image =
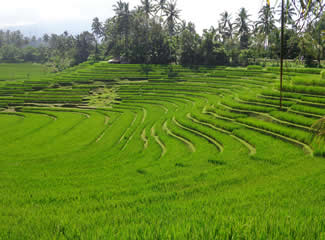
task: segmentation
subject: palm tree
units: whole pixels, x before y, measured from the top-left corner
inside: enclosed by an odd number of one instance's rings
[[[124,4],[126,3],[122,2],[122,0],[117,1],[119,2],[115,2],[117,3],[113,5],[113,9],[115,13],[117,16],[121,16],[123,14],[124,6]]]
[[[275,24],[274,15],[274,8],[268,5],[264,6],[262,8],[259,12],[259,18],[260,20],[256,22],[256,28],[259,33],[264,33],[265,35],[265,48],[269,48],[269,37],[272,31],[272,30],[276,28]]]
[[[151,2],[151,0],[141,0],[141,4],[142,4],[141,8],[144,12],[147,18],[149,18],[149,17],[152,13],[154,9],[154,5]]]
[[[170,36],[171,36],[175,35],[177,24],[177,22],[180,18],[179,13],[180,15],[181,10],[177,9],[177,0],[170,0],[172,1],[168,2],[164,10],[167,25]]]
[[[285,12],[284,19],[285,24],[291,24],[294,28],[296,27],[294,19],[295,15],[296,17],[296,12],[293,6],[292,2],[291,2],[288,0],[287,1],[285,8]]]
[[[124,35],[124,53],[128,58],[128,50],[129,34],[131,18],[131,14],[129,8],[129,3],[123,2],[121,1],[123,0],[119,0],[116,4],[117,5],[113,5],[114,10],[117,16],[117,19],[118,31],[121,39],[122,35]]]
[[[232,39],[233,29],[233,24],[231,22],[231,15],[226,11],[220,15],[221,17],[221,21],[219,23],[219,31],[222,36],[223,40],[223,44],[224,43],[229,39]]]
[[[43,36],[43,40],[46,44],[47,42],[48,44],[50,37],[48,34],[44,34]]]
[[[322,0],[291,0],[292,3],[294,7],[299,14],[299,17],[295,24],[297,27],[297,29],[301,30],[309,23],[316,21],[323,13],[325,6],[324,1]]]
[[[240,40],[240,45],[241,49],[247,49],[248,47],[248,41],[250,29],[249,19],[250,15],[249,16],[245,8],[241,8],[237,18],[236,19],[235,24],[235,28],[237,32],[238,33],[236,33]]]
[[[293,5],[293,2],[289,0],[286,0],[284,12],[284,23],[292,25],[293,28],[296,28],[294,17],[297,15],[296,12],[296,10]],[[281,15],[281,3],[280,3],[276,12],[280,14],[280,17]],[[279,22],[281,22],[281,17],[280,18],[278,21]]]
[[[98,40],[103,37],[103,27],[101,22],[100,22],[98,17],[95,17],[93,20],[92,27],[92,31],[94,36],[95,36],[94,40],[95,38],[95,58],[97,61],[98,55]]]
[[[167,0],[156,0],[156,2],[157,2],[155,6],[156,14],[160,11],[160,16],[161,18],[164,12],[165,7],[166,9]]]

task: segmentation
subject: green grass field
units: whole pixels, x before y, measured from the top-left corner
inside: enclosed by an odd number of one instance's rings
[[[150,65],[111,65],[101,61],[95,64],[85,63],[57,74],[48,74],[41,65],[0,64],[0,239],[325,239],[325,143],[317,144],[312,138],[311,124],[325,115],[325,85],[317,70],[309,71],[287,69],[285,74],[283,111],[279,109],[279,82],[277,69],[208,67],[201,66],[192,69],[178,66]]]

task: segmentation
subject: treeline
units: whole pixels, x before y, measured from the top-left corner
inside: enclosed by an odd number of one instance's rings
[[[95,42],[94,35],[91,33],[86,31],[75,36],[72,35],[67,32],[59,35],[55,34],[50,35],[46,34],[41,38],[37,38],[34,36],[30,38],[25,36],[19,31],[7,31],[5,32],[0,30],[0,62],[16,63],[21,62],[28,62],[47,63],[55,72],[88,60],[89,57],[95,48]]]
[[[32,61],[46,63],[50,63],[54,69],[60,70],[87,60],[97,61],[118,58],[125,62],[132,63],[147,63],[158,64],[177,63],[185,65],[237,65],[257,64],[256,60],[261,58],[276,59],[280,58],[280,30],[278,22],[280,21],[279,7],[275,8],[271,7],[267,4],[260,9],[257,21],[253,22],[249,13],[245,8],[241,8],[236,15],[232,16],[226,11],[221,14],[219,21],[201,34],[197,34],[194,23],[184,21],[180,17],[181,10],[177,6],[177,2],[173,0],[141,0],[140,5],[131,10],[128,2],[120,0],[113,7],[115,15],[102,22],[96,17],[92,23],[92,32],[86,32],[73,36],[67,32],[60,35],[54,34],[49,35],[45,34],[42,39],[26,38],[19,32],[0,32],[0,61]],[[324,39],[325,19],[322,6],[317,6],[318,0],[312,1],[307,10],[302,11],[303,1],[293,1],[287,0],[285,6],[285,13],[284,17],[286,28],[284,36],[285,40],[284,55],[286,59],[304,60],[305,64],[309,66],[320,66],[321,61],[325,56]]]
[[[7,62],[11,62],[34,61],[38,61],[41,59],[37,55],[36,47],[40,45],[43,39],[38,39],[34,36],[31,38],[26,37],[19,31],[4,31],[0,30],[0,60]]]

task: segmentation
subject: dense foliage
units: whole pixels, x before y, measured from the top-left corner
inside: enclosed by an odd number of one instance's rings
[[[102,22],[96,17],[92,23],[92,32],[86,32],[73,36],[67,32],[60,35],[52,34],[45,34],[42,39],[24,37],[19,31],[11,32],[0,31],[0,60],[4,62],[14,62],[27,61],[49,63],[56,70],[61,70],[88,60],[94,61],[115,58],[131,63],[150,63],[154,64],[177,63],[185,65],[235,65],[262,64],[256,59],[279,59],[280,40],[278,24],[279,18],[279,7],[273,8],[266,4],[259,12],[259,16],[257,22],[252,22],[249,13],[245,8],[241,8],[236,16],[231,16],[227,11],[221,14],[220,19],[208,29],[205,29],[201,35],[197,33],[193,23],[182,20],[180,16],[181,12],[177,7],[177,1],[141,0],[140,5],[131,10],[127,2],[120,0],[113,7],[115,15]],[[324,39],[322,35],[325,25],[325,17],[316,5],[317,1],[309,6],[310,11],[303,15],[303,26],[301,13],[304,1],[286,1],[285,21],[286,23],[284,57],[288,59],[303,60],[307,66],[320,66],[325,56]]]

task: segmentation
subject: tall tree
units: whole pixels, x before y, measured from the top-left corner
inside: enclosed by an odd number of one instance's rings
[[[98,42],[103,36],[103,27],[101,22],[100,22],[98,17],[96,17],[93,19],[92,28],[92,32],[94,36],[95,44],[95,60],[98,60]]]
[[[92,26],[92,30],[93,34],[97,37],[95,38],[101,39],[99,38],[103,37],[104,32],[103,31],[103,24],[100,22],[98,17],[96,17],[93,19]]]
[[[181,32],[180,37],[180,60],[181,64],[188,65],[193,65],[197,63],[197,58],[199,47],[199,42],[200,38],[198,34],[196,33],[194,24],[190,22],[186,25],[184,30]]]
[[[294,6],[292,1],[290,0],[286,0],[284,8],[284,22],[286,25],[290,25],[294,28],[296,28],[295,19],[297,12]],[[281,4],[279,4],[277,12],[281,15]],[[281,22],[281,16],[280,19],[277,21]]]
[[[164,9],[164,15],[165,13],[167,27],[170,35],[171,36],[175,35],[177,27],[177,23],[179,19],[180,21],[180,12],[182,12],[178,9],[177,8],[177,0],[170,0]]]
[[[94,44],[95,40],[94,35],[92,34],[87,31],[84,32],[76,36],[76,44],[74,57],[76,65],[87,60],[94,48]]]
[[[233,31],[233,24],[231,21],[231,15],[226,11],[220,15],[221,17],[221,19],[219,23],[219,31],[222,37],[223,41],[224,44],[228,39],[232,39]]]
[[[167,0],[156,0],[155,8],[156,14],[159,12],[160,12],[160,16],[161,18],[163,14],[167,4]]]
[[[247,49],[248,47],[249,41],[250,27],[249,20],[250,14],[249,16],[245,8],[241,8],[237,18],[236,17],[235,25],[236,33],[239,38],[240,42],[240,48],[243,49]]]
[[[262,7],[259,12],[259,21],[256,22],[256,28],[259,33],[264,33],[265,37],[265,48],[269,48],[269,38],[272,30],[276,28],[275,24],[274,13],[274,8],[269,5],[266,5]]]
[[[50,38],[48,34],[44,34],[43,37],[43,41],[46,43],[48,43]]]
[[[117,23],[118,32],[120,36],[120,40],[122,41],[122,37],[124,39],[123,54],[126,58],[128,58],[129,44],[129,37],[131,18],[131,14],[129,8],[129,3],[124,2],[121,0],[114,5],[113,4],[114,10],[117,16],[117,20],[116,25]]]
[[[317,55],[318,67],[321,67],[321,55],[324,54],[325,42],[325,38],[324,40],[325,34],[325,15],[322,15],[319,20],[320,21],[315,22],[312,34],[317,43],[316,45],[317,47]]]
[[[152,0],[141,0],[141,6],[140,6],[141,8],[144,12],[147,18],[149,18],[150,14],[151,16],[154,10],[154,6],[151,1]]]

